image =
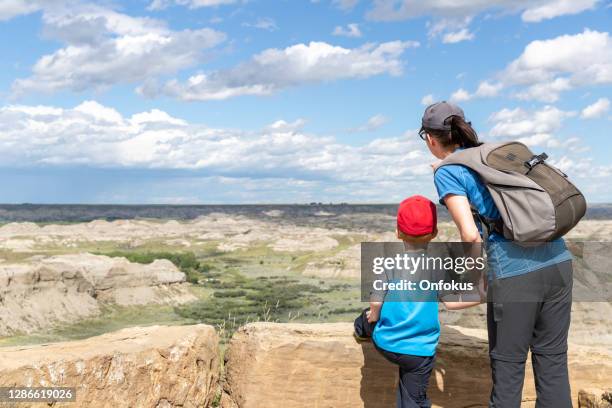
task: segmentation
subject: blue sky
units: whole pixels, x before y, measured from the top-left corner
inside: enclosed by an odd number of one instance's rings
[[[141,0],[119,2],[74,0],[1,0],[0,5],[0,156],[0,203],[211,203],[394,202],[417,192],[435,198],[430,167],[433,160],[416,134],[425,104],[446,98],[461,105],[484,141],[521,140],[538,152],[546,150],[553,162],[571,176],[592,202],[612,202],[611,124],[612,46],[612,4],[607,0],[466,1],[366,0],[271,1],[259,0]]]

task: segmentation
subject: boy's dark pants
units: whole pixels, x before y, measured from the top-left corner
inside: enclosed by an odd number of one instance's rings
[[[570,260],[556,265],[522,275],[497,280],[489,289],[492,296],[487,309],[490,354],[493,384],[489,405],[490,408],[520,408],[524,376],[525,362],[530,348],[532,353],[532,361],[537,397],[536,408],[572,408],[567,362],[567,340],[570,323],[572,292],[572,265]]]
[[[397,394],[397,408],[427,408],[431,407],[431,403],[427,396],[427,391],[429,380],[435,361],[435,356],[426,357],[394,353],[381,349],[373,342],[377,350],[389,361],[399,366],[399,382]]]

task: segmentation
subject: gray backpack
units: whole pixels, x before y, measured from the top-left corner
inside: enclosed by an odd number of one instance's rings
[[[549,157],[544,153],[535,156],[527,146],[519,142],[506,142],[504,143],[487,143],[480,146],[456,151],[437,165],[436,170],[445,165],[458,164],[468,167],[478,174],[487,187],[502,218],[501,220],[488,219],[473,210],[475,218],[481,222],[486,233],[495,231],[510,240],[521,242],[541,242],[550,241],[562,236],[572,229],[584,215],[586,211],[586,201],[581,192],[569,181],[564,173],[544,161]]]

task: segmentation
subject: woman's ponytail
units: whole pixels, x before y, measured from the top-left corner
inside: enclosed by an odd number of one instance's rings
[[[457,145],[463,148],[475,147],[483,144],[478,139],[477,134],[469,122],[465,122],[464,118],[454,115],[456,116],[451,116],[446,120],[450,122],[451,129],[450,132],[450,145]]]

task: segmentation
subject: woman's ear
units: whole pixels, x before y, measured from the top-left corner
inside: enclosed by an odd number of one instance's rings
[[[435,140],[429,133],[426,133],[426,135],[427,143],[431,145],[432,146],[434,146],[436,141]]]

